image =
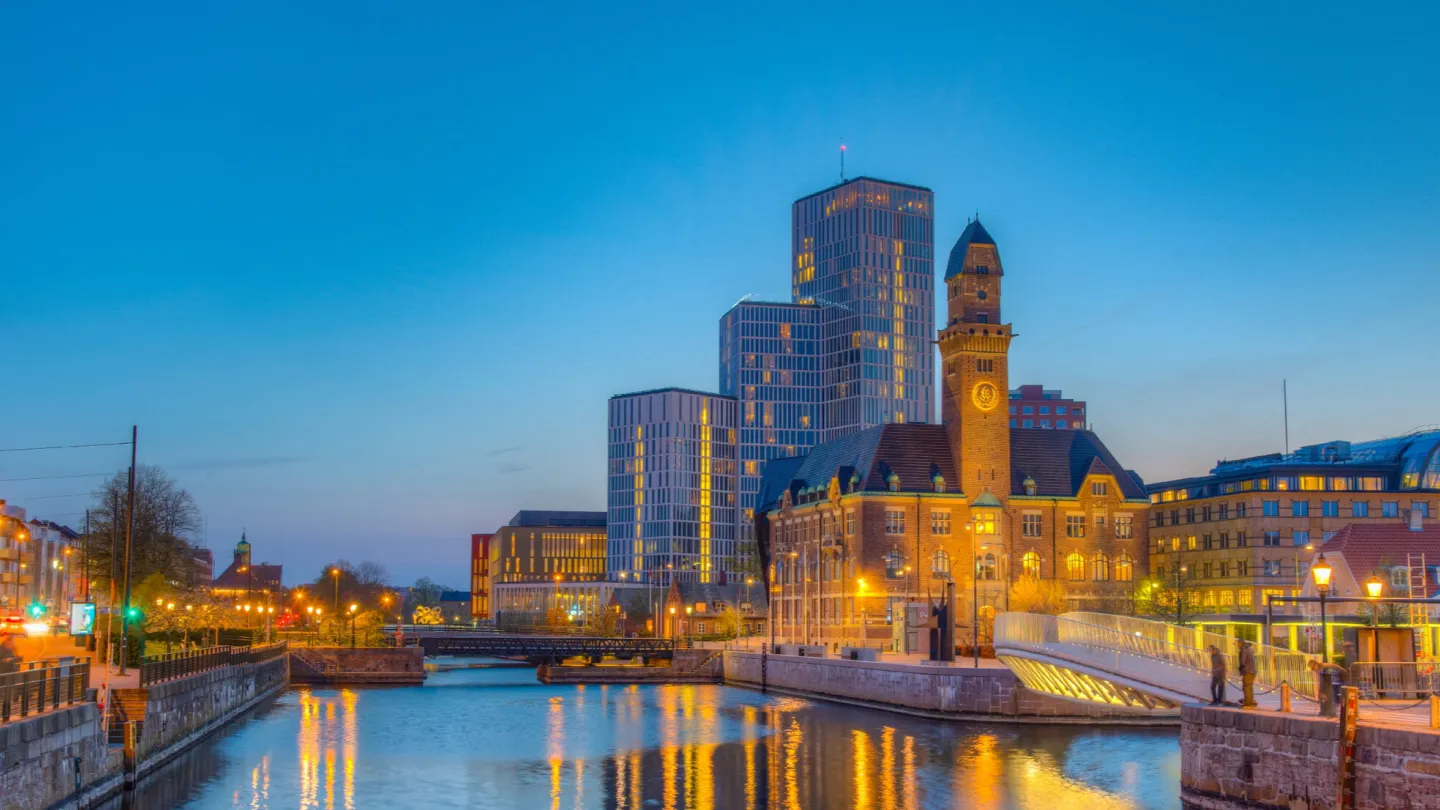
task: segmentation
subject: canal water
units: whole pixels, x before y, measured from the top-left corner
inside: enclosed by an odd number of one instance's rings
[[[109,808],[188,808],[194,810],[290,808],[530,808],[558,810],[800,809],[1060,808],[1178,808],[1179,754],[1174,730],[959,724],[711,685],[601,687],[548,686],[537,683],[532,669],[434,672],[423,687],[329,689],[297,687],[164,768]]]

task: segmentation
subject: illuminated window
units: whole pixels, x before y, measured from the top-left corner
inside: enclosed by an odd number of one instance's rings
[[[1324,489],[1324,478],[1319,476],[1301,476],[1299,479],[1299,489],[1306,491],[1319,491]]]
[[[1115,565],[1115,580],[1119,582],[1129,582],[1133,581],[1133,561],[1131,557],[1125,554],[1121,554],[1116,560]]]
[[[1109,559],[1107,555],[1103,553],[1097,553],[1092,559],[1092,580],[1099,582],[1105,582],[1110,580],[1110,570]]]
[[[1036,578],[1040,578],[1041,560],[1040,555],[1033,550],[1022,555],[1022,576]]]
[[[995,535],[997,531],[997,515],[993,512],[979,512],[974,514],[973,519],[973,530],[976,535]]]
[[[1079,582],[1085,580],[1085,562],[1083,556],[1077,552],[1073,552],[1066,557],[1066,563],[1068,578],[1072,581]]]

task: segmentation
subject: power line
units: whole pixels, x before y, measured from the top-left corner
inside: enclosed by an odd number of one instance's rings
[[[0,449],[0,452],[17,452],[82,448],[130,445],[128,441],[121,442],[94,443],[67,445],[44,446]]]
[[[60,495],[51,495],[25,498],[26,501],[42,500],[86,496],[93,494],[89,492],[82,493],[75,493]]]
[[[0,479],[0,483],[42,480],[74,479],[88,477],[104,477],[112,475],[113,473],[106,472],[102,473],[71,475],[49,476],[28,477],[5,479]]]

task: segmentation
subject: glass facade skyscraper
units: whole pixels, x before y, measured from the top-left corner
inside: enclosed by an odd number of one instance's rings
[[[822,440],[826,441],[884,423],[934,422],[934,276],[933,191],[922,187],[861,177],[802,198],[792,204],[792,301],[820,306],[822,316],[820,349],[823,411]]]
[[[823,406],[820,348],[822,310],[816,305],[742,300],[720,319],[720,393],[737,399],[739,406],[738,456],[739,466],[738,536],[741,554],[749,554],[753,538],[753,510],[766,460],[804,453],[820,441]]]
[[[739,405],[733,397],[676,388],[669,388],[613,396],[608,406],[607,575],[612,580],[650,582],[717,582],[719,574],[736,564],[738,523],[736,446]]]

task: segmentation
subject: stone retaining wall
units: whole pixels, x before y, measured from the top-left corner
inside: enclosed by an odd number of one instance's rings
[[[1153,723],[1169,723],[1165,718],[1138,717],[1104,707],[1057,699],[1027,690],[1008,669],[992,668],[970,669],[809,657],[770,655],[766,664],[768,685],[783,691],[941,715],[1054,722],[1104,720]],[[725,651],[722,675],[726,683],[753,686],[761,686],[761,653]]]
[[[1303,810],[1334,807],[1337,781],[1338,722],[1333,719],[1195,705],[1183,707],[1181,739],[1181,798],[1185,806],[1194,810],[1237,810],[1241,808],[1281,808]],[[1440,808],[1440,734],[1423,729],[1388,728],[1362,725],[1357,728],[1355,754],[1355,810],[1378,810],[1382,808]]]
[[[148,687],[148,699],[141,737],[137,745],[138,772],[142,774],[154,768],[264,699],[285,690],[289,681],[288,656],[282,655],[263,663],[229,666]]]
[[[290,649],[292,663],[291,680],[296,683],[327,684],[350,683],[397,683],[420,684],[426,679],[423,650],[418,647],[398,648],[364,648],[314,647]]]
[[[95,703],[88,703],[62,709],[37,716],[0,725],[0,810],[32,810],[54,806],[76,798],[76,761],[78,757],[84,795],[91,796],[119,788],[123,755],[119,750],[111,750],[101,729],[101,716]]]

